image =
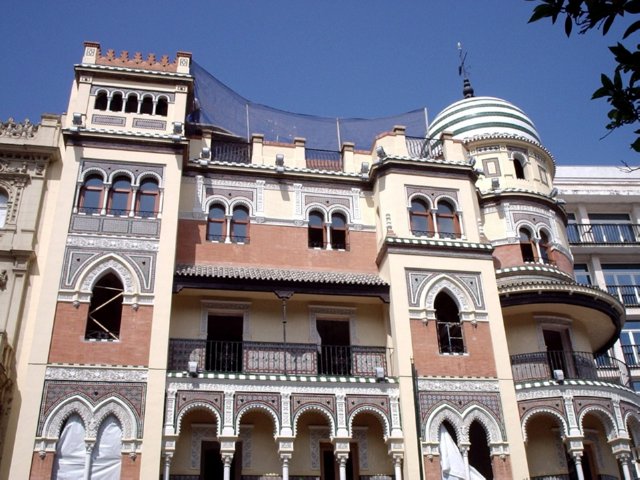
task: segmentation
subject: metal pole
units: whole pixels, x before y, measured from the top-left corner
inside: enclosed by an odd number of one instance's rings
[[[288,291],[276,290],[274,292],[277,297],[282,300],[282,324],[283,332],[284,354],[284,374],[287,375],[287,344],[286,329],[287,321],[286,304],[287,300],[293,296],[294,292],[292,291]]]

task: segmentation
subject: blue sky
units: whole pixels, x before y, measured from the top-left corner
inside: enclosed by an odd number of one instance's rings
[[[468,51],[467,64],[476,95],[496,96],[508,100],[523,109],[535,123],[544,144],[561,165],[638,163],[638,156],[628,148],[634,137],[631,128],[601,138],[605,132],[607,102],[589,100],[599,83],[600,72],[612,72],[615,65],[607,48],[621,38],[622,24],[616,25],[606,38],[598,32],[566,39],[561,26],[549,22],[526,24],[535,4],[522,0],[345,0],[165,1],[21,1],[6,7],[0,20],[5,45],[0,51],[0,60],[4,66],[0,83],[0,122],[9,118],[37,120],[42,112],[60,113],[65,111],[73,78],[73,65],[81,60],[83,40],[99,41],[105,49],[175,55],[176,50],[192,51],[195,60],[235,91],[253,101],[289,111],[336,117],[379,117],[427,106],[431,120],[447,105],[461,98],[461,80],[457,75],[457,41]]]

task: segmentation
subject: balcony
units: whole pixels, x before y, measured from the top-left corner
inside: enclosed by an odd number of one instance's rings
[[[615,297],[619,300],[627,307],[636,307],[640,306],[640,286],[636,285],[607,285],[607,289],[608,293]]]
[[[628,366],[632,368],[640,368],[640,345],[623,345],[621,346],[625,361]]]
[[[341,152],[337,151],[305,148],[305,155],[306,167],[312,169],[335,171],[343,171],[343,162]]]
[[[216,161],[247,164],[251,163],[252,146],[250,143],[238,142],[230,142],[214,141],[211,145],[211,159]]]
[[[584,244],[593,245],[612,245],[635,244],[640,243],[640,225],[627,223],[591,224],[580,224],[570,223],[567,227],[567,233],[570,245],[580,245]]]
[[[376,377],[376,367],[382,367],[385,378],[388,374],[387,363],[387,348],[371,346],[336,346],[296,343],[245,342],[213,341],[194,339],[170,339],[169,350],[168,371],[185,371],[189,361],[197,361],[199,371],[222,373],[315,375]]]
[[[537,352],[515,355],[511,356],[512,373],[515,382],[550,380],[554,379],[554,371],[562,370],[565,379],[595,380],[623,385],[628,387],[630,376],[628,366],[623,362],[615,358],[607,356],[594,356],[591,352],[561,351],[549,351],[545,352]]]

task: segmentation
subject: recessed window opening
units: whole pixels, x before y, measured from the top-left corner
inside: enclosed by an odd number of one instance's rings
[[[158,115],[163,116],[167,116],[168,110],[168,102],[166,98],[164,97],[160,97],[157,101],[155,113]]]
[[[349,322],[344,320],[316,319],[316,328],[320,337],[321,343],[320,351],[318,355],[318,373],[329,375],[351,375],[351,360],[350,333]]]
[[[102,205],[102,196],[104,188],[103,178],[98,174],[92,174],[86,178],[81,189],[79,211],[85,213],[91,214],[100,212]]]
[[[242,206],[236,206],[233,211],[233,215],[231,221],[231,241],[235,243],[247,243],[249,239],[249,213],[246,207]]]
[[[0,188],[0,228],[4,227],[6,222],[8,207],[8,196],[7,192]]]
[[[108,96],[106,92],[102,91],[96,95],[94,106],[96,110],[106,111],[107,110],[108,102]]]
[[[153,217],[157,214],[158,208],[158,204],[159,190],[157,181],[152,178],[146,178],[141,183],[138,192],[136,212],[136,215],[145,218]]]
[[[476,470],[487,480],[491,480],[494,478],[492,469],[490,448],[488,444],[486,431],[482,425],[477,421],[473,421],[470,426],[469,433],[470,446],[468,456],[470,466]]]
[[[440,353],[459,354],[465,351],[462,333],[462,327],[459,316],[459,310],[455,301],[446,292],[441,292],[435,297],[434,306],[436,318],[436,324]]]
[[[242,362],[243,320],[243,316],[239,315],[218,315],[208,314],[207,339],[206,357],[205,366],[206,370],[220,372],[242,372]]]
[[[309,248],[324,248],[325,244],[325,239],[324,216],[320,211],[313,211],[309,213],[308,234],[308,244]]]
[[[140,109],[140,113],[143,114],[153,114],[153,101],[152,97],[147,95],[143,97],[142,103]]]
[[[139,103],[137,95],[133,93],[130,93],[127,98],[125,105],[125,113],[137,113],[138,107],[138,103]]]
[[[131,180],[125,176],[119,176],[114,179],[110,193],[109,206],[108,213],[114,215],[120,216],[125,215],[129,212],[130,208]]]
[[[217,203],[210,206],[207,225],[207,240],[212,241],[225,242],[225,207],[222,205]]]
[[[410,214],[410,225],[413,236],[425,236],[432,237],[434,234],[433,221],[430,209],[428,203],[421,199],[415,199],[411,201]]]
[[[109,110],[115,112],[121,112],[123,108],[123,95],[120,93],[114,93],[111,99],[109,107]]]
[[[85,339],[90,340],[118,340],[120,336],[120,332],[122,311],[122,304],[124,291],[123,284],[116,275],[112,273],[108,273],[101,278],[95,285],[93,289],[87,320],[85,335]]]
[[[513,161],[513,162],[516,178],[521,179],[525,179],[524,163],[524,159],[523,159],[519,156],[514,156]]]
[[[438,233],[441,238],[458,238],[460,235],[459,224],[457,216],[453,207],[448,201],[440,201],[437,207],[436,218]]]
[[[539,243],[540,257],[543,263],[548,264],[553,263],[550,256],[550,246],[549,237],[545,232],[541,230],[540,233],[540,241]]]
[[[521,228],[519,231],[520,245],[522,256],[524,262],[535,262],[534,246],[531,234],[529,230],[525,228]]]
[[[346,219],[343,214],[338,213],[334,213],[331,218],[331,225],[330,229],[331,241],[331,248],[335,250],[346,250],[347,246],[347,224]]]

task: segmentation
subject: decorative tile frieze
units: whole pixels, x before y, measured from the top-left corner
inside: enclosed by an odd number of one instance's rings
[[[126,118],[122,116],[108,115],[94,114],[91,119],[91,123],[96,124],[106,125],[113,126],[125,126],[126,122]]]
[[[47,366],[45,373],[45,379],[48,380],[102,382],[123,382],[127,383],[142,382],[146,382],[148,377],[148,369],[116,368],[102,368],[84,367],[62,366]]]

